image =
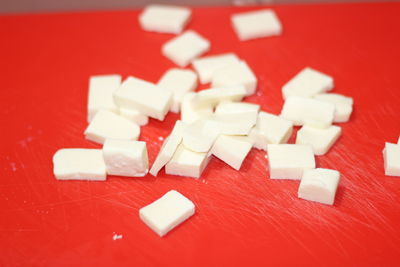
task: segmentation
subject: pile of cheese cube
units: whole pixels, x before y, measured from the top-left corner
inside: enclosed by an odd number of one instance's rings
[[[103,145],[103,149],[60,149],[54,156],[54,173],[57,179],[72,179],[105,180],[107,174],[120,176],[143,177],[149,172],[155,177],[164,166],[166,174],[199,178],[213,155],[238,171],[252,148],[267,151],[270,179],[290,179],[301,180],[298,193],[300,198],[332,205],[340,177],[339,171],[316,168],[315,155],[325,155],[340,136],[342,128],[332,124],[348,121],[352,110],[353,98],[328,92],[334,88],[334,78],[308,67],[303,69],[282,87],[282,94],[285,101],[280,116],[261,111],[259,105],[240,101],[256,92],[257,79],[249,65],[233,53],[227,53],[202,57],[210,48],[210,42],[193,30],[182,32],[191,17],[191,10],[187,8],[161,5],[151,5],[146,8],[139,17],[140,26],[146,31],[179,34],[161,47],[162,54],[180,67],[191,65],[193,69],[172,68],[164,73],[158,82],[154,83],[132,76],[122,81],[121,75],[103,75],[90,77],[88,100],[88,126],[84,133],[86,139]],[[163,235],[194,213],[194,204],[176,191],[172,191],[140,211],[141,218],[158,234]],[[282,26],[274,11],[268,9],[232,15],[231,22],[238,37],[241,41],[282,34]],[[177,121],[171,133],[165,140],[149,171],[146,143],[139,141],[140,127],[147,124],[150,118],[163,121],[168,111],[180,113],[181,119]],[[294,126],[302,126],[297,135],[295,144],[287,144]],[[196,92],[198,81],[202,84],[210,84],[210,88]],[[167,217],[159,215],[170,209]]]

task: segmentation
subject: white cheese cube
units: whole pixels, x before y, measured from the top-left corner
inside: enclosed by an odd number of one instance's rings
[[[326,102],[331,103],[335,105],[335,109],[334,118],[333,122],[347,122],[349,119],[352,112],[353,107],[353,98],[342,95],[333,93],[326,93],[324,94],[319,94],[314,96],[315,99]]]
[[[299,180],[302,178],[304,170],[315,169],[315,160],[313,152],[311,146],[307,145],[287,144],[268,144],[267,149],[269,165],[269,171],[271,179],[294,179]]]
[[[293,121],[294,125],[301,125],[308,124],[308,125],[320,128],[325,128],[329,127],[332,123],[334,115],[335,110],[335,106],[333,104],[317,100],[312,98],[308,98],[295,96],[290,96],[285,102],[283,108],[281,112],[281,117]]]
[[[143,30],[147,31],[163,33],[168,33],[177,34],[181,33],[183,29],[189,21],[191,16],[191,11],[189,8],[177,6],[167,5],[154,4],[152,5],[148,5],[144,10],[139,16],[139,22]]]
[[[218,70],[213,74],[211,83],[213,87],[222,87],[242,85],[246,88],[246,95],[251,95],[255,93],[257,86],[257,79],[252,71],[245,61],[241,61],[238,63],[234,63],[227,66]]]
[[[400,178],[400,144],[396,144],[388,143],[386,141],[384,151],[383,149],[384,163],[385,175],[390,176],[399,176]]]
[[[56,179],[61,180],[85,180],[106,181],[106,167],[103,159],[102,150],[100,149],[76,149],[72,148],[70,149],[61,149],[56,152],[53,157],[54,173]]]
[[[159,87],[152,83],[136,78],[132,77],[128,77],[122,84],[114,93],[114,99],[117,105],[121,108],[127,109],[136,110],[145,115],[162,121],[167,113],[172,103],[172,93],[169,91]]]
[[[263,9],[265,10],[254,11],[236,14],[232,15],[231,19],[232,25],[238,37],[242,41],[271,36],[281,35],[282,31],[282,27],[281,23],[273,10],[269,9]]]
[[[148,205],[144,207],[139,210],[139,215],[142,221],[150,228],[161,237],[168,233],[171,230],[186,220],[190,217],[195,213],[195,206],[192,201],[191,201],[181,194],[175,190],[171,190],[159,199]]]
[[[336,126],[332,126],[323,129],[319,128],[312,127],[305,125],[297,132],[296,143],[297,144],[311,145],[315,155],[322,155],[326,154],[340,136],[341,134],[341,127]]]
[[[257,119],[257,112],[253,111],[247,111],[247,112],[224,114],[215,114],[207,118],[211,128],[218,129],[220,134],[231,135],[248,135],[253,127],[256,123]]]
[[[120,140],[116,139],[107,139],[104,143],[103,150],[103,154],[105,165],[106,163],[107,174],[112,175],[120,176],[137,177],[142,177],[146,175],[148,171],[148,155],[146,145],[146,143],[141,141]]]
[[[210,42],[206,39],[201,36],[197,33],[191,30],[189,30],[178,36],[169,41],[162,46],[162,54],[168,58],[180,67],[184,67],[190,64],[193,60],[209,50],[210,48]]]
[[[183,138],[182,142],[185,147],[186,148],[195,152],[208,152],[211,148],[215,141],[219,135],[219,129],[212,124],[206,120],[198,120],[186,126],[183,134]]]
[[[313,201],[329,205],[333,205],[337,189],[340,179],[340,174],[338,171],[329,169],[317,168],[318,169],[306,170],[304,173],[299,186],[298,193],[298,197],[306,200]]]
[[[286,143],[289,139],[292,133],[293,129],[293,123],[290,121],[275,115],[264,112],[260,112],[258,115],[257,122],[256,126],[250,131],[249,137],[253,140],[255,148],[263,150],[267,150],[267,144],[279,144]]]
[[[88,110],[87,119],[89,124],[98,110],[103,109],[118,113],[118,107],[114,104],[113,94],[116,89],[120,86],[121,82],[121,75],[99,75],[90,77],[89,83],[88,102]]]
[[[191,123],[199,119],[212,115],[213,111],[213,106],[211,105],[204,105],[199,107],[195,107],[193,104],[193,99],[196,98],[196,93],[191,92],[186,94],[185,94],[182,100],[181,109],[181,120],[186,123]]]
[[[244,160],[250,151],[253,145],[251,141],[248,137],[242,136],[238,136],[220,135],[217,139],[212,147],[211,152],[212,154],[226,163],[236,170],[239,170]]]
[[[199,76],[200,83],[203,84],[211,82],[212,77],[216,71],[220,69],[228,66],[231,64],[239,63],[239,59],[235,54],[231,53],[223,54],[203,57],[198,59],[195,59],[192,63],[193,67]]]
[[[219,103],[215,110],[216,115],[217,114],[230,114],[234,113],[251,112],[259,112],[260,108],[260,106],[256,104],[247,103],[243,102],[237,102],[225,101],[220,103]]]
[[[170,161],[178,147],[181,143],[183,135],[183,133],[185,125],[180,121],[176,121],[175,125],[171,133],[165,140],[150,170],[150,174],[154,175],[152,176],[157,176],[158,172]]]
[[[137,140],[140,134],[140,127],[121,116],[109,111],[103,110],[99,110],[96,114],[92,121],[86,129],[84,133],[86,139],[100,144],[104,143],[105,139],[118,139],[133,140]]]
[[[173,95],[173,101],[171,107],[171,112],[179,113],[182,100],[185,94],[196,89],[197,85],[197,76],[194,72],[190,70],[178,69],[174,68],[167,71],[161,78],[158,83],[158,86],[165,89],[170,91]]]
[[[197,108],[197,107],[210,106],[214,107],[219,103],[223,101],[240,101],[246,94],[246,90],[243,86],[239,85],[239,86],[226,87],[222,88],[214,88],[203,90],[199,92],[193,97],[192,101],[192,105]]]
[[[313,97],[315,95],[333,89],[334,85],[334,81],[332,77],[320,72],[308,67],[306,67],[301,71],[282,87],[283,98],[285,99],[291,96]]]
[[[120,108],[119,111],[119,113],[121,116],[126,118],[132,122],[140,126],[144,126],[144,125],[148,124],[149,119],[148,116],[142,114],[137,110],[132,109]]]
[[[195,152],[186,148],[183,144],[180,144],[174,154],[172,159],[165,165],[165,172],[168,174],[173,175],[186,176],[196,178],[200,178],[201,174],[207,165],[210,159],[210,155],[205,152],[203,153]]]

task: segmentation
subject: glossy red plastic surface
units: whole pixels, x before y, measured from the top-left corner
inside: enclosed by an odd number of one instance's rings
[[[200,180],[166,175],[163,170],[158,177],[131,178],[109,177],[106,182],[56,181],[52,173],[52,156],[57,149],[67,147],[95,148],[99,146],[84,139],[88,76],[98,74],[120,73],[125,77],[132,75],[155,82],[174,64],[161,55],[160,47],[174,35],[150,33],[140,30],[137,20],[138,11],[77,13],[0,16],[0,111],[1,125],[0,160],[0,265],[5,266],[278,266],[394,266],[399,264],[400,240],[400,178],[384,177],[382,151],[385,141],[396,142],[400,132],[400,32],[400,3],[287,5],[274,7],[285,28],[282,36],[242,42],[238,41],[231,27],[229,18],[232,13],[262,8],[258,7],[193,8],[193,19],[188,26],[210,40],[213,46],[208,54],[234,52],[247,61],[259,78],[258,93],[245,101],[261,104],[264,110],[279,114],[282,105],[281,86],[306,65],[334,76],[336,85],[334,92],[352,96],[356,104],[350,122],[343,124],[343,135],[328,154],[317,158],[318,166],[340,170],[342,177],[334,207],[297,199],[298,181],[269,180],[265,152],[252,150],[239,173],[217,159],[212,159]],[[138,210],[172,189],[176,189],[192,200],[197,206],[197,213],[162,239],[140,221]],[[178,115],[170,113],[163,122],[152,120],[143,128],[140,140],[147,141],[150,161],[154,160],[162,142],[159,137],[167,137]],[[115,241],[114,234],[123,236]]]

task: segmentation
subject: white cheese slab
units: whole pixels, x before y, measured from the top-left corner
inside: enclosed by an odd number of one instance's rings
[[[400,144],[394,144],[386,142],[384,150],[383,149],[384,165],[385,175],[390,176],[396,176],[400,177]]]
[[[211,128],[218,129],[220,134],[231,135],[248,135],[253,127],[256,123],[258,113],[254,111],[247,111],[247,112],[224,114],[215,114],[207,118],[206,118]]]
[[[199,91],[193,98],[191,102],[194,108],[202,107],[206,106],[207,107],[211,106],[214,107],[223,101],[241,101],[246,94],[246,90],[244,86],[239,85],[237,86],[213,88]]]
[[[240,102],[225,101],[219,103],[216,108],[215,111],[216,114],[227,114],[247,112],[259,112],[260,108],[260,105],[250,103]]]
[[[252,142],[248,137],[244,136],[240,136],[220,135],[215,142],[211,149],[211,153],[215,156],[223,161],[233,168],[237,170],[241,168],[243,162],[247,156],[253,146]]]
[[[188,125],[184,128],[182,143],[185,147],[187,149],[191,150],[195,152],[208,152],[211,148],[215,141],[218,137],[220,133],[219,129],[220,128],[216,127],[207,120],[198,120]]]
[[[317,128],[304,125],[297,133],[296,144],[310,145],[313,149],[315,155],[325,155],[341,135],[341,127],[335,126],[331,126],[327,128],[321,129],[323,128]]]
[[[314,96],[315,99],[333,104],[335,105],[335,110],[333,122],[341,123],[342,122],[347,122],[350,118],[353,108],[353,98],[345,96],[340,94],[332,93],[325,93],[323,94],[318,94]]]
[[[188,92],[190,93],[185,94],[182,100],[181,109],[181,120],[184,122],[189,124],[194,122],[197,120],[204,118],[213,114],[213,106],[211,105],[205,105],[204,103],[200,106],[195,106],[192,101],[196,98],[197,94],[193,92]]]
[[[149,121],[149,117],[140,113],[138,110],[124,108],[120,108],[119,110],[119,114],[132,122],[140,126],[142,126],[147,125]]]

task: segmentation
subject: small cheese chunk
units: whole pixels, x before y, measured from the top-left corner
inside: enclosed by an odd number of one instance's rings
[[[122,84],[119,89],[114,92],[114,99],[117,105],[121,108],[129,109],[138,111],[142,114],[162,121],[170,108],[172,101],[172,93],[169,91],[159,87],[152,83],[136,78],[132,77],[128,77]]]
[[[200,82],[202,84],[211,82],[212,77],[216,71],[220,69],[228,66],[231,64],[239,63],[239,59],[236,54],[230,53],[225,53],[227,54],[222,54],[210,56],[203,57],[198,59],[195,59],[192,63],[193,67],[199,76]]]
[[[215,111],[216,114],[230,114],[234,113],[251,112],[259,112],[260,108],[260,106],[256,104],[247,103],[243,102],[237,102],[226,101],[219,103]]]
[[[212,154],[226,163],[236,170],[239,170],[244,160],[250,151],[253,145],[251,141],[248,137],[242,136],[238,136],[220,135],[212,147],[211,152]]]
[[[326,93],[324,94],[319,94],[314,96],[315,99],[326,102],[331,103],[335,105],[335,109],[334,118],[333,122],[347,122],[349,119],[352,112],[353,107],[353,98],[342,95],[333,93]]]
[[[313,152],[311,146],[307,145],[287,144],[268,144],[267,149],[269,164],[269,171],[271,179],[294,179],[299,180],[302,178],[304,170],[315,169],[315,160]]]
[[[308,125],[320,128],[325,128],[329,127],[332,123],[334,115],[335,110],[335,106],[333,104],[321,101],[315,99],[295,96],[290,96],[285,102],[283,108],[281,112],[281,117],[293,121],[294,125],[301,125],[308,124]]]
[[[212,87],[222,87],[242,85],[246,88],[246,95],[251,95],[255,93],[257,85],[257,79],[255,75],[245,61],[241,61],[238,63],[234,63],[227,66],[216,71],[212,77],[212,82],[211,80]]]
[[[296,144],[310,145],[313,149],[315,155],[322,155],[326,154],[336,141],[341,134],[341,127],[335,126],[331,126],[327,128],[322,129],[308,126],[304,125],[297,133]]]
[[[168,58],[180,67],[184,67],[190,64],[193,60],[209,50],[210,48],[210,42],[192,30],[189,30],[174,38],[166,43],[162,46],[162,54]]]
[[[114,139],[137,140],[140,134],[140,127],[133,123],[123,117],[109,111],[104,110],[100,110],[95,116],[92,121],[86,129],[84,133],[85,134],[85,138],[96,143],[103,144],[105,140],[109,138]]]
[[[183,140],[182,142],[185,147],[186,148],[195,152],[208,152],[211,148],[215,141],[219,135],[219,129],[213,124],[206,120],[198,120],[186,126],[183,135]]]
[[[317,168],[318,169],[306,170],[304,173],[299,186],[298,193],[298,197],[306,200],[313,201],[329,205],[333,205],[337,189],[340,179],[340,174],[338,171],[329,169]]]
[[[273,10],[269,9],[263,9],[265,10],[254,11],[236,14],[232,15],[231,20],[234,29],[238,37],[242,41],[271,36],[281,35],[282,31],[282,26],[278,18]]]
[[[292,133],[293,129],[293,123],[290,121],[275,115],[264,112],[260,112],[258,115],[257,123],[255,127],[250,131],[249,137],[253,140],[255,148],[263,150],[267,150],[267,144],[279,144],[286,143],[289,139]]]
[[[118,113],[118,108],[115,104],[113,98],[113,92],[120,86],[121,82],[121,75],[99,75],[90,77],[89,83],[88,102],[88,110],[87,119],[89,124],[98,110],[103,109]]]
[[[165,172],[168,174],[173,175],[186,176],[196,178],[200,178],[201,174],[207,165],[210,159],[210,155],[205,152],[203,153],[195,152],[186,148],[183,144],[180,144],[175,152],[173,157],[165,166]]]
[[[253,127],[256,123],[257,119],[257,111],[248,111],[247,112],[224,114],[215,114],[207,118],[211,128],[218,129],[220,134],[231,135],[248,135]]]
[[[119,108],[119,113],[121,116],[126,118],[132,122],[140,126],[144,126],[144,125],[148,124],[149,119],[148,116],[142,114],[137,110],[123,108]]]
[[[56,179],[61,180],[87,180],[106,181],[106,167],[103,159],[102,150],[100,149],[76,149],[72,148],[70,149],[61,149],[56,152],[53,157],[54,173]]]
[[[171,106],[171,111],[175,113],[179,113],[182,100],[185,94],[196,89],[197,85],[197,76],[194,72],[190,70],[178,69],[174,68],[167,71],[158,82],[158,86],[165,89],[169,90],[173,95],[173,102]]]
[[[181,33],[183,29],[189,21],[191,16],[191,10],[188,8],[178,6],[166,5],[155,4],[151,5],[148,5],[140,15],[139,18],[139,22],[143,30],[147,31],[163,33],[168,33],[177,34]]]
[[[146,175],[148,171],[148,155],[146,145],[146,143],[141,141],[120,140],[116,139],[107,139],[104,143],[103,150],[103,155],[106,166],[107,174],[112,175],[120,176],[137,177],[142,177]]]
[[[332,77],[320,72],[308,67],[307,67],[301,71],[294,77],[282,87],[283,98],[285,99],[291,96],[313,97],[315,95],[333,89],[334,85],[334,81]]]
[[[243,86],[239,85],[239,86],[226,87],[220,88],[213,88],[200,91],[195,96],[192,100],[192,104],[195,108],[207,106],[215,106],[219,103],[223,101],[240,101],[246,94],[246,90]]]
[[[193,104],[193,99],[196,98],[196,93],[191,92],[186,94],[185,95],[182,100],[181,109],[181,120],[186,123],[192,123],[199,119],[212,115],[213,111],[213,106],[211,105],[204,105],[199,107],[195,107]]]
[[[390,176],[398,176],[400,177],[400,144],[385,143],[385,147],[383,151],[385,175]]]
[[[195,206],[192,201],[191,201],[181,194],[175,190],[171,190],[159,199],[148,205],[144,207],[139,210],[139,215],[142,221],[150,228],[161,237],[168,233],[171,230],[186,220],[190,217],[195,213]]]
[[[156,158],[150,170],[150,174],[154,175],[152,176],[157,176],[158,172],[170,161],[178,147],[181,143],[183,135],[183,133],[185,125],[180,121],[176,121],[175,125],[170,135],[165,140],[161,148],[159,153]]]

